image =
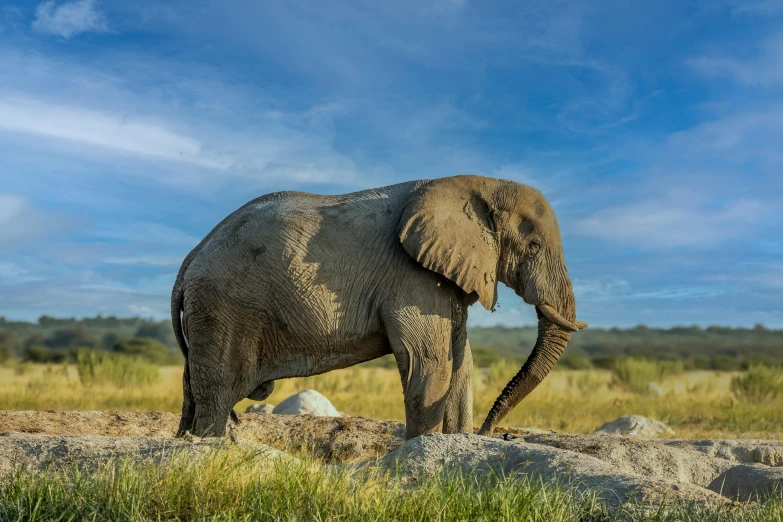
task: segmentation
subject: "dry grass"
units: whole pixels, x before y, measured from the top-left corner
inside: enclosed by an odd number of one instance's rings
[[[612,385],[612,375],[607,371],[555,371],[522,403],[516,408],[503,424],[518,427],[534,427],[564,432],[588,433],[605,422],[626,414],[639,414],[655,418],[667,423],[683,438],[779,438],[783,432],[783,395],[757,403],[740,402],[733,396],[730,387],[736,373],[688,372],[669,377],[659,383],[666,393],[661,397],[637,395],[618,385]],[[28,365],[13,367],[0,367],[0,409],[112,410],[121,411],[179,411],[181,407],[181,367],[162,367],[157,383],[139,388],[101,384],[85,387],[80,383],[75,367]],[[338,410],[350,415],[404,421],[403,396],[398,372],[394,369],[355,367],[319,376],[278,381],[269,402],[275,404],[292,394],[307,388],[316,389],[328,397]],[[498,364],[487,370],[477,370],[474,379],[474,401],[475,423],[480,424],[498,393],[518,368],[507,364]],[[242,400],[236,410],[242,412],[252,401]]]

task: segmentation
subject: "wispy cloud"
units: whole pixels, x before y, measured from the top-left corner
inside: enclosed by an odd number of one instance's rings
[[[779,13],[783,13],[783,1],[779,0],[731,0],[730,3],[733,13],[740,15],[752,15],[767,16]]]
[[[57,5],[54,0],[49,0],[38,5],[36,9],[36,17],[32,25],[33,29],[45,33],[53,34],[67,39],[79,34],[89,32],[108,32],[108,23],[104,15],[96,9],[95,0],[78,0]]]
[[[205,153],[203,144],[193,138],[175,133],[162,125],[123,115],[118,115],[77,107],[48,103],[24,97],[4,96],[0,104],[0,130],[30,134],[49,138],[60,139],[92,146],[103,147],[121,152],[199,165],[222,170],[228,167],[230,163],[227,159],[212,157]]]
[[[643,250],[656,249],[669,249],[681,247],[707,247],[747,234],[748,229],[762,217],[766,207],[758,201],[744,200],[723,204],[700,200],[692,194],[690,199],[687,195],[676,195],[668,199],[656,199],[627,204],[599,211],[579,221],[575,229],[582,235],[598,238]]]
[[[757,55],[749,57],[742,57],[723,55],[704,55],[691,58],[686,61],[688,65],[706,76],[727,78],[746,86],[755,87],[776,87],[783,84],[783,37],[777,35],[766,40]]]
[[[72,224],[61,216],[54,216],[31,205],[26,197],[18,194],[0,194],[0,247],[9,248],[14,246],[33,243],[45,237],[55,235],[69,228]]]

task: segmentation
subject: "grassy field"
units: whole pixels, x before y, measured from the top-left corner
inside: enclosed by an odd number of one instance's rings
[[[527,478],[506,479],[499,477],[476,478],[462,475],[432,478],[410,483],[395,473],[324,465],[302,454],[299,462],[270,461],[261,454],[234,446],[213,454],[200,463],[176,455],[168,466],[135,463],[127,459],[102,463],[97,470],[70,468],[45,473],[18,472],[0,484],[0,521],[97,520],[227,520],[322,521],[326,520],[369,521],[618,521],[646,520],[659,521],[776,521],[783,517],[783,503],[776,498],[759,505],[708,506],[678,503],[643,511],[634,506],[624,506],[612,511],[596,501],[595,493],[580,494]]]
[[[674,429],[678,438],[779,438],[783,432],[783,393],[762,394],[757,401],[747,400],[731,390],[731,380],[740,374],[725,372],[675,372],[667,376],[657,368],[642,368],[653,375],[657,371],[664,394],[660,396],[641,393],[638,388],[618,381],[616,374],[603,370],[555,371],[522,403],[508,417],[503,424],[516,427],[533,427],[564,432],[588,433],[605,422],[626,414],[639,414],[663,421]],[[149,367],[137,375],[128,371],[105,382],[97,378],[81,379],[76,366],[15,364],[9,367],[0,367],[0,409],[108,410],[125,411],[179,411],[181,406],[181,367]],[[404,412],[401,386],[397,370],[359,366],[314,377],[278,381],[269,402],[275,404],[292,394],[307,388],[316,389],[330,399],[338,410],[350,415],[404,421]],[[498,363],[487,369],[477,369],[474,378],[474,423],[480,424],[498,393],[518,368],[510,364]],[[241,413],[252,401],[244,400],[236,408]]]

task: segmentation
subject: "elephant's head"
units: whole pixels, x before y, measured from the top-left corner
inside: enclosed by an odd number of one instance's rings
[[[514,182],[476,176],[457,176],[432,181],[419,188],[407,202],[400,222],[400,239],[406,251],[427,268],[442,275],[459,285],[465,292],[474,294],[486,309],[493,309],[497,300],[497,281],[502,282],[516,292],[527,303],[535,306],[538,318],[538,337],[531,355],[514,378],[509,382],[493,405],[479,433],[490,435],[497,423],[543,380],[562,354],[573,332],[588,325],[577,320],[574,294],[565,264],[560,231],[553,211],[543,195],[536,189]]]

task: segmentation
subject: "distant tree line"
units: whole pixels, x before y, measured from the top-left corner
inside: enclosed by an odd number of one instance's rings
[[[775,365],[783,363],[783,330],[776,330],[757,325],[751,328],[736,328],[713,326],[706,328],[695,326],[664,329],[639,326],[627,329],[611,328],[589,328],[574,335],[558,368],[611,367],[615,360],[630,357],[642,357],[659,360],[681,360],[687,368],[725,370],[744,369],[755,362]],[[56,318],[44,315],[36,322],[9,321],[0,316],[0,362],[11,357],[37,362],[62,362],[73,360],[80,348],[101,350],[137,356],[159,364],[178,364],[182,362],[170,321],[156,321],[139,317],[123,318],[98,316],[91,318]],[[485,367],[500,359],[524,361],[534,345],[537,333],[536,327],[496,327],[470,327],[469,333],[475,364]]]
[[[684,362],[686,369],[743,370],[755,363],[778,365],[783,363],[783,330],[769,329],[760,324],[750,328],[738,328],[715,326],[704,328],[698,326],[676,327],[666,329],[646,327],[642,325],[627,329],[612,328],[608,329],[591,327],[573,335],[559,366],[578,368],[594,366],[609,368],[615,360],[630,357],[639,357],[657,360],[679,360]],[[524,360],[530,352],[535,342],[537,331],[536,327],[478,327],[469,329],[469,336],[474,353],[474,358],[499,356],[504,358]]]
[[[157,321],[135,317],[131,318],[103,317],[99,315],[93,318],[76,319],[72,318],[55,318],[44,315],[37,322],[9,321],[0,316],[0,362],[13,357],[26,361],[46,363],[74,362],[80,349],[100,350],[137,357],[159,364],[180,364],[182,359],[174,337],[170,321]]]

